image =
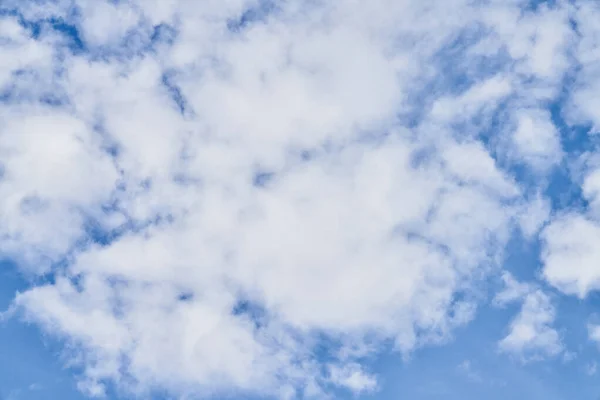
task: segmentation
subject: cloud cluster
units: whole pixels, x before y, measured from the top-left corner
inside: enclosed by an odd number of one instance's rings
[[[208,396],[237,392],[289,398],[318,396],[337,386],[355,392],[376,390],[378,383],[361,361],[388,343],[405,355],[423,345],[447,342],[454,328],[471,321],[477,306],[472,287],[500,265],[505,246],[514,231],[531,238],[544,225],[550,210],[538,187],[525,186],[513,172],[519,168],[541,177],[563,162],[564,151],[548,105],[558,96],[577,56],[583,70],[568,118],[596,120],[587,98],[593,91],[586,77],[595,74],[589,42],[577,38],[570,18],[581,18],[579,29],[593,29],[589,7],[561,1],[534,6],[518,0],[390,1],[188,1],[166,0],[8,2],[0,16],[0,47],[7,55],[0,65],[0,147],[3,180],[0,186],[0,249],[29,273],[49,278],[17,296],[15,306],[25,317],[68,341],[74,362],[83,368],[81,387],[92,395],[101,395],[107,383],[137,393],[163,389],[175,394]],[[544,274],[556,286],[580,294],[596,287],[596,273],[562,266],[593,239],[562,234],[569,229],[600,230],[586,218],[566,216],[544,230],[547,247]],[[523,308],[500,346],[511,352],[545,348],[550,355],[561,351],[555,331],[548,327],[554,312],[546,295],[534,290],[522,295]],[[591,173],[583,190],[590,199],[597,193]],[[577,39],[577,55],[569,51]]]
[[[597,265],[599,257],[597,242],[600,233],[599,210],[600,177],[598,167],[598,159],[592,137],[597,133],[600,119],[599,109],[593,105],[598,101],[595,93],[600,77],[597,60],[600,53],[600,45],[597,26],[593,23],[594,18],[600,16],[600,8],[594,3],[583,2],[577,5],[577,12],[573,17],[581,39],[573,51],[573,55],[580,68],[569,96],[569,106],[566,115],[573,125],[590,137],[592,145],[576,158],[572,170],[573,180],[577,182],[583,199],[584,207],[562,210],[542,234],[545,243],[543,276],[553,285],[563,292],[583,298],[590,292],[600,288],[600,270]]]

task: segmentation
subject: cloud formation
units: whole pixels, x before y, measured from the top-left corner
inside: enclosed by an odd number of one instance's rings
[[[598,192],[594,156],[568,157],[551,106],[579,64],[576,89],[569,95],[564,124],[599,124],[592,98],[597,83],[591,15],[599,14],[593,3],[558,1],[533,5],[526,1],[392,1],[166,1],[9,1],[0,6],[0,47],[6,56],[0,65],[0,146],[2,169],[0,192],[0,249],[27,273],[45,278],[15,298],[14,305],[22,315],[67,342],[74,362],[82,368],[81,389],[100,396],[108,384],[139,394],[163,389],[175,395],[255,394],[285,398],[321,396],[336,387],[358,393],[376,390],[379,382],[362,361],[374,352],[395,350],[406,356],[420,347],[450,341],[455,328],[471,321],[478,307],[477,284],[501,268],[506,245],[512,236],[535,237],[541,228],[545,247],[543,277],[562,292],[584,296],[599,285],[592,242],[600,229],[593,206]],[[516,284],[498,297],[524,302],[500,348],[510,353],[555,355],[563,350],[552,324],[555,312],[545,292]],[[580,167],[582,191],[591,209],[557,212],[545,196],[549,174],[567,162]]]
[[[494,303],[498,306],[504,306],[516,301],[521,301],[521,308],[518,314],[510,323],[508,334],[498,343],[500,351],[515,355],[524,362],[542,358],[548,356],[556,356],[564,350],[560,335],[553,326],[556,315],[556,311],[549,296],[541,290],[532,285],[518,282],[508,273],[504,273],[503,278],[505,288],[495,296]]]

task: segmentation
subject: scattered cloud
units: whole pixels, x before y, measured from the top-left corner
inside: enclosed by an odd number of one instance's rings
[[[0,48],[5,56],[0,63],[0,250],[37,282],[14,298],[13,310],[66,343],[68,358],[82,369],[80,389],[100,397],[110,385],[141,396],[158,389],[176,396],[239,393],[291,398],[325,395],[332,387],[355,393],[376,391],[380,382],[361,361],[375,352],[393,350],[407,356],[421,347],[448,343],[457,328],[476,318],[478,284],[501,269],[507,245],[517,230],[533,241],[542,230],[544,278],[558,290],[583,297],[598,286],[595,245],[599,230],[593,212],[555,211],[547,193],[548,173],[573,159],[566,152],[552,104],[576,71],[576,88],[566,96],[565,123],[597,125],[600,120],[593,95],[598,84],[594,16],[600,15],[593,3],[557,1],[531,8],[528,1],[433,1],[392,0],[321,2],[233,0],[23,1],[7,0],[0,5]],[[557,313],[548,294],[534,284],[524,284],[505,274],[506,289],[494,299],[498,306],[521,301],[521,309],[499,344],[501,351],[527,358],[558,355],[564,350],[553,324]],[[594,205],[597,180],[591,167],[582,184],[583,196]],[[324,340],[331,345],[325,353],[316,351]],[[523,178],[522,166],[540,182]]]

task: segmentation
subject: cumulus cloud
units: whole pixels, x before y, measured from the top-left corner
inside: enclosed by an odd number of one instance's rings
[[[562,150],[561,151],[560,137],[557,129],[551,121],[550,111],[530,110],[520,112],[517,118],[517,127],[515,131],[513,139],[516,151],[519,153],[519,158],[527,162],[537,169],[546,169],[560,162]]]
[[[600,227],[596,222],[578,214],[573,214],[554,221],[543,233],[546,247],[544,258],[545,263],[543,274],[548,281],[562,291],[583,298],[592,290],[597,290],[600,286],[600,272],[598,268],[598,250],[597,241],[600,237]]]
[[[597,266],[599,258],[597,241],[600,236],[600,205],[598,195],[600,191],[600,176],[596,156],[592,153],[586,153],[581,156],[578,164],[582,165],[575,178],[579,183],[582,197],[584,201],[584,207],[564,211],[553,219],[542,232],[542,238],[545,246],[542,255],[544,263],[543,274],[548,282],[563,292],[569,294],[584,298],[591,292],[600,288],[600,271]]]
[[[373,391],[377,386],[377,382],[375,378],[365,373],[359,365],[355,364],[350,364],[343,367],[333,366],[330,371],[331,379],[333,383],[339,386],[347,387],[357,393],[368,391]]]
[[[500,307],[516,301],[521,302],[521,308],[519,312],[509,325],[509,333],[498,343],[500,351],[519,357],[522,361],[527,361],[560,354],[563,350],[560,336],[553,326],[556,315],[555,309],[549,296],[534,285],[517,282],[511,274],[505,272],[503,279],[505,286],[503,290],[495,296],[494,303]]]
[[[433,1],[309,2],[287,1],[61,1],[9,2],[0,17],[0,47],[9,54],[0,65],[0,153],[2,161],[0,208],[0,249],[30,273],[50,278],[17,295],[13,303],[24,317],[67,342],[74,362],[82,367],[81,389],[100,396],[108,383],[141,395],[156,389],[179,395],[261,394],[284,398],[320,396],[335,386],[359,393],[378,389],[378,381],[361,363],[364,356],[390,343],[405,356],[421,346],[447,342],[457,327],[473,319],[477,306],[471,292],[475,283],[500,265],[506,244],[516,228],[533,237],[548,219],[549,206],[538,190],[534,196],[512,173],[512,167],[526,163],[542,173],[563,160],[560,138],[547,107],[571,65],[567,49],[574,36],[568,17],[579,10],[564,2],[530,8],[525,1]],[[551,326],[555,311],[544,292],[518,286],[498,298],[523,301],[523,307],[500,346],[507,351],[558,354],[561,341]],[[543,233],[550,247],[544,274],[551,281],[571,281],[561,264],[580,243],[554,222]],[[324,338],[332,344],[327,355],[315,351]],[[594,278],[576,285],[578,293],[594,286]]]

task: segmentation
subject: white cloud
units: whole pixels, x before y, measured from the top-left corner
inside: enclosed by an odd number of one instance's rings
[[[575,181],[580,184],[581,194],[586,203],[584,208],[570,210],[554,218],[542,232],[545,247],[542,256],[544,263],[543,274],[547,281],[565,293],[584,298],[591,292],[600,289],[600,270],[598,266],[598,260],[600,256],[596,243],[600,238],[600,199],[598,195],[600,191],[600,171],[596,152],[586,152],[578,159],[572,174]]]
[[[527,30],[510,31],[522,21],[517,2],[493,2],[502,19],[490,21],[489,10],[458,0],[441,6],[412,1],[281,2],[270,15],[229,32],[229,25],[260,2],[198,1],[77,2],[79,8],[71,18],[66,4],[22,6],[23,18],[70,17],[92,53],[69,54],[50,33],[34,40],[10,19],[0,29],[11,40],[0,44],[18,60],[0,67],[0,79],[6,80],[24,65],[40,73],[21,78],[18,91],[28,96],[1,103],[0,146],[4,172],[0,200],[0,246],[29,270],[54,274],[54,281],[20,293],[14,302],[27,318],[68,341],[84,371],[80,388],[99,396],[108,382],[140,394],[159,388],[175,394],[219,395],[235,391],[285,397],[319,395],[333,385],[357,392],[376,390],[377,378],[365,372],[354,349],[376,349],[388,341],[406,355],[421,346],[450,340],[454,328],[472,320],[477,304],[459,296],[502,259],[504,246],[516,226],[533,236],[547,218],[537,207],[544,199],[523,199],[523,190],[493,158],[494,142],[481,140],[501,107],[512,122],[522,114],[532,129],[517,134],[520,158],[529,163],[557,162],[556,131],[539,107],[540,93],[552,92],[564,71],[562,41],[547,36],[549,24],[563,25],[566,11],[562,6],[527,18]],[[482,77],[471,71],[472,84],[458,91],[443,89],[457,84],[437,62],[439,54],[469,29],[485,25],[480,34],[498,44],[496,59],[505,47],[515,59]],[[554,312],[545,294],[531,290],[501,347],[507,351],[559,353],[559,339],[550,325]],[[325,366],[314,351],[319,336],[343,342]],[[174,43],[152,44],[151,35],[157,23],[171,24]],[[64,96],[61,104],[40,104],[36,101],[50,91]],[[269,177],[260,185],[252,184],[257,172]],[[481,52],[465,50],[465,57],[483,57]],[[535,95],[525,83],[536,80]],[[537,210],[526,218],[523,210]]]
[[[591,291],[600,288],[600,271],[597,266],[600,255],[597,244],[600,239],[600,228],[596,222],[578,214],[570,214],[555,220],[544,230],[543,235],[545,246],[543,257],[544,265],[543,274],[546,280],[563,292],[583,298]]]
[[[139,22],[140,15],[131,5],[126,2],[115,3],[103,1],[91,2],[82,2],[78,2],[84,23],[81,24],[81,30],[83,38],[89,45],[105,45],[112,46],[120,44],[126,34],[133,30]]]
[[[518,282],[508,272],[503,275],[505,287],[494,299],[495,305],[502,306],[517,301],[522,302],[521,309],[515,318],[510,322],[508,334],[498,343],[500,351],[510,354],[519,358],[523,361],[535,360],[545,357],[559,355],[563,350],[560,336],[553,326],[556,312],[548,295],[533,285]]]
[[[495,306],[502,307],[514,302],[521,300],[531,292],[532,288],[530,284],[518,282],[509,272],[504,272],[502,276],[503,286],[502,290],[494,296],[493,303]]]
[[[511,94],[513,89],[510,81],[502,76],[495,76],[470,88],[467,92],[457,97],[443,98],[435,102],[432,108],[432,116],[436,119],[446,122],[471,116],[476,115],[479,110],[485,110],[486,106],[490,106],[494,107],[498,102]]]
[[[526,296],[523,305],[519,314],[510,324],[510,333],[500,341],[499,346],[502,351],[522,357],[523,359],[536,358],[542,356],[554,356],[560,353],[563,349],[560,337],[558,333],[551,325],[555,317],[555,311],[548,298],[542,291],[537,291]]]
[[[47,75],[52,64],[51,59],[53,52],[51,46],[32,39],[27,30],[22,27],[18,23],[14,18],[8,18],[4,16],[0,16],[0,43],[6,56],[0,62],[0,91],[3,92],[13,86],[19,87],[22,96],[26,95],[28,87],[27,82],[13,75],[19,72],[34,71],[38,75]]]
[[[549,220],[551,213],[551,206],[549,200],[538,193],[531,199],[525,203],[520,214],[519,222],[521,230],[525,238],[533,238],[538,233]]]
[[[553,123],[549,112],[540,110],[524,110],[517,116],[517,127],[514,133],[513,139],[516,151],[519,153],[519,158],[524,160],[536,169],[543,170],[556,165],[560,162],[562,155],[559,133]]]
[[[376,378],[370,375],[366,374],[358,364],[350,364],[352,365],[347,365],[342,368],[334,365],[330,370],[331,379],[333,383],[339,386],[346,387],[356,393],[374,391],[377,387],[377,382]]]

